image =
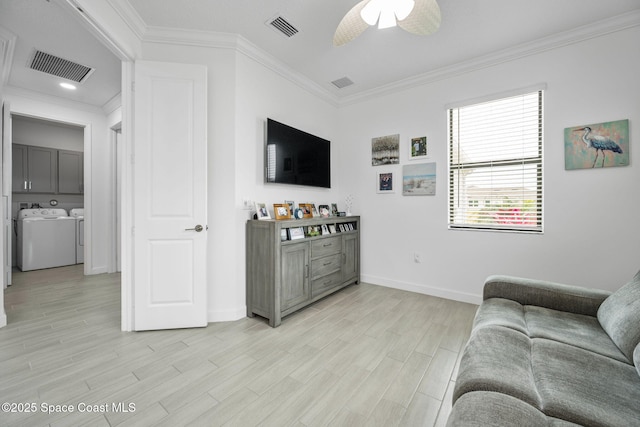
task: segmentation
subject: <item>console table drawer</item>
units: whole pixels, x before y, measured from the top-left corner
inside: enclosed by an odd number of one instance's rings
[[[332,273],[341,268],[341,260],[342,258],[340,254],[329,256],[311,261],[311,278],[312,280],[326,275]]]
[[[312,298],[319,294],[341,284],[342,282],[342,271],[337,271],[333,273],[325,276],[324,276],[312,281],[311,288],[312,294]]]
[[[339,253],[341,250],[341,238],[338,236],[315,240],[311,242],[311,257],[316,258],[335,253]]]

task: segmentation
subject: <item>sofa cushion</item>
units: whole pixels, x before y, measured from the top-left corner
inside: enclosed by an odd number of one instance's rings
[[[477,391],[468,393],[459,398],[455,403],[447,424],[449,426],[482,427],[490,426],[501,427],[538,427],[542,426],[567,427],[573,427],[577,425],[561,420],[548,418],[540,411],[518,399],[511,396],[495,392]]]
[[[533,306],[525,306],[525,313],[526,324],[531,338],[544,338],[568,344],[628,363],[627,359],[603,329],[595,317],[554,310]]]
[[[478,309],[474,322],[474,329],[489,326],[502,326],[510,328],[528,335],[527,326],[524,317],[524,306],[517,302],[512,300],[500,298],[491,298],[483,302]]]
[[[589,351],[565,344],[545,339],[533,339],[531,349],[532,370],[545,413],[550,416],[563,419],[577,424],[597,426],[637,426],[640,422],[640,379],[633,366]]]
[[[531,370],[531,340],[525,335],[517,331],[499,326],[488,326],[475,330],[472,334],[463,353],[453,395],[454,402],[465,393],[475,391],[491,391],[510,395],[529,404],[535,408],[542,409],[541,401],[537,391]]]
[[[536,306],[524,306],[512,300],[497,298],[491,298],[483,302],[478,310],[474,323],[474,330],[490,326],[502,326],[522,333],[532,338],[545,338],[562,342],[592,351],[619,360],[628,362],[627,358],[613,342],[601,326],[596,317],[586,315],[560,311]]]
[[[597,315],[599,322],[614,342],[627,357],[630,362],[633,358],[633,351],[640,341],[640,272],[638,272],[632,280],[607,298],[601,305],[598,310]]]

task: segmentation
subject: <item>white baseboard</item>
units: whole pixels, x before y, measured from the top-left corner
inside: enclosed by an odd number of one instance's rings
[[[246,306],[242,306],[242,307],[234,309],[224,310],[209,310],[207,314],[207,320],[209,323],[218,322],[223,322],[239,320],[247,316],[247,311]]]
[[[471,294],[434,287],[421,284],[399,281],[387,278],[368,275],[361,275],[361,282],[398,289],[448,299],[468,303],[479,305],[482,301],[482,295]]]

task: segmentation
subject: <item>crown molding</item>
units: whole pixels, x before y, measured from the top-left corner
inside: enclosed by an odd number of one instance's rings
[[[281,61],[268,53],[238,34],[195,30],[155,27],[149,26],[143,37],[142,42],[160,43],[233,50],[251,59],[293,83],[335,106],[338,106],[339,100],[336,96],[326,90],[305,76],[293,70]]]
[[[526,57],[567,46],[635,27],[640,26],[640,10],[635,11],[579,27],[529,42],[454,64],[365,91],[340,98],[339,102],[340,106],[346,106],[393,93],[432,83]]]
[[[118,93],[112,98],[103,105],[102,108],[103,112],[109,115],[116,111],[116,110],[122,106],[122,98],[121,93]]]
[[[337,107],[346,106],[393,93],[436,82],[453,77],[534,55],[639,26],[640,22],[640,9],[565,31],[546,37],[457,63],[351,95],[340,96],[329,91],[305,76],[293,70],[281,61],[266,52],[238,34],[168,28],[147,27],[134,8],[126,0],[108,0],[118,12],[122,18],[142,42],[151,42],[228,49],[232,49],[246,56],[320,98]]]

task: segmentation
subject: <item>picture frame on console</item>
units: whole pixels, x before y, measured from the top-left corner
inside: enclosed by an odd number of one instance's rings
[[[260,220],[267,220],[271,219],[271,217],[268,209],[265,203],[257,202],[255,204],[257,219]]]
[[[285,203],[286,204],[274,204],[274,212],[276,220],[282,220],[291,219],[291,213],[289,207],[289,205]]]
[[[324,218],[328,218],[330,215],[330,210],[329,205],[319,205],[319,210],[320,216]]]
[[[293,228],[289,228],[289,239],[292,240],[304,239],[305,235],[303,227],[297,227]]]
[[[311,218],[313,217],[312,208],[312,204],[306,203],[300,203],[299,206],[300,209],[302,209],[304,218]]]

